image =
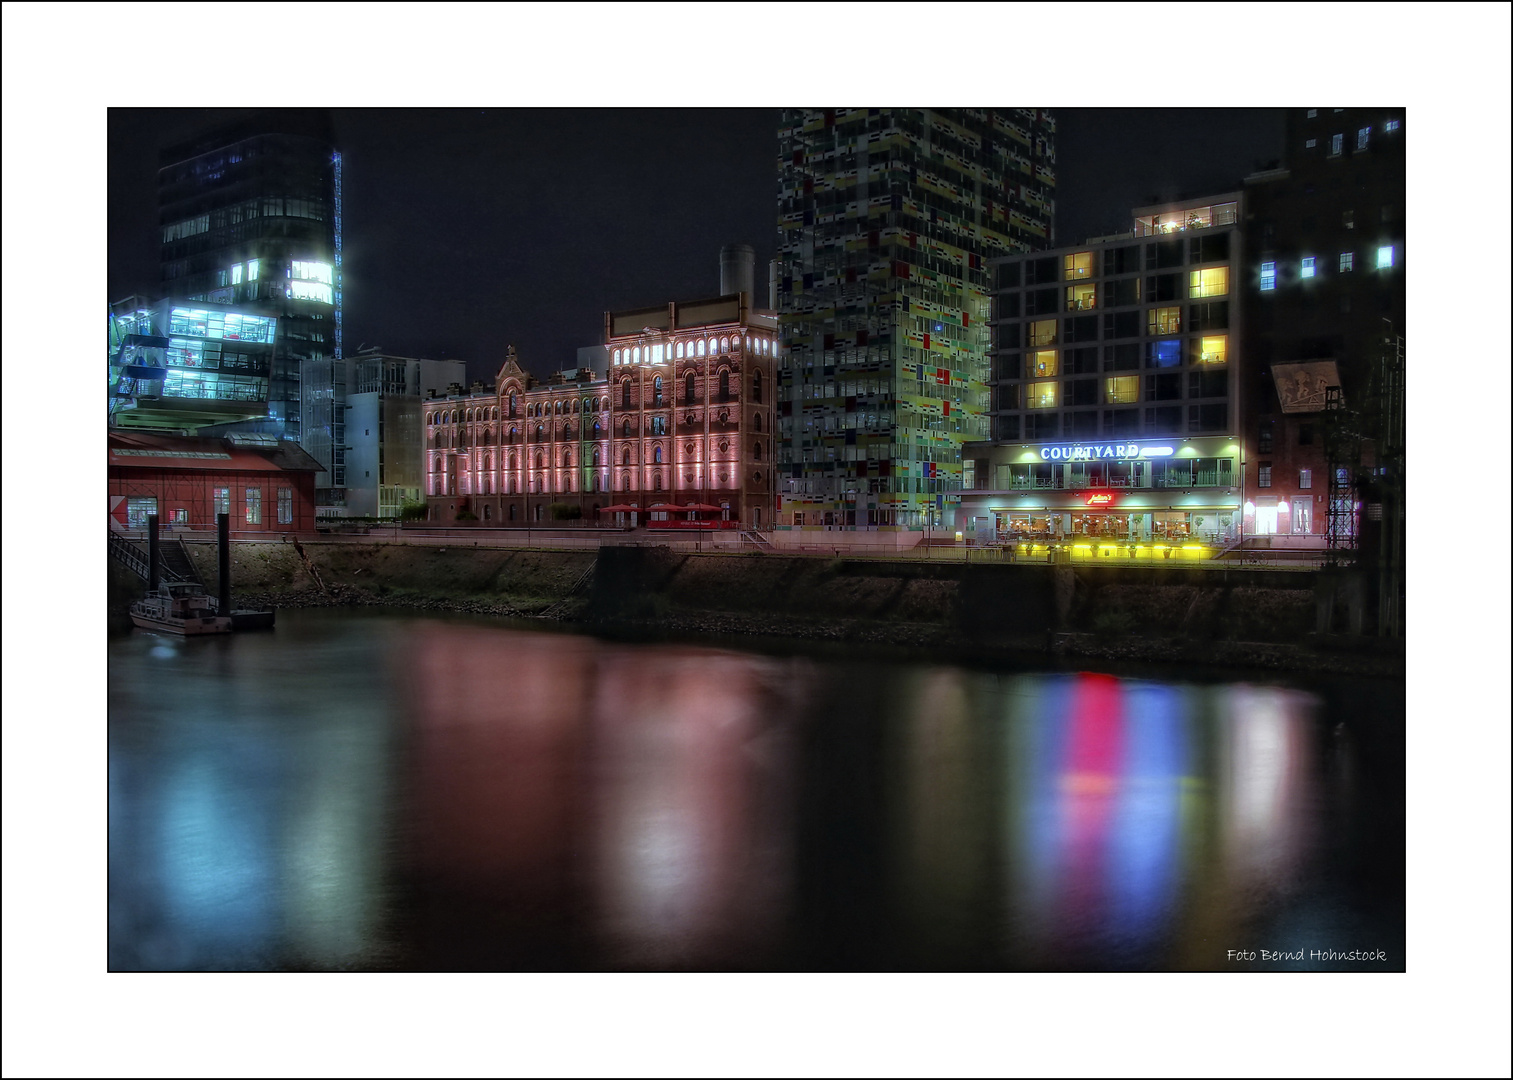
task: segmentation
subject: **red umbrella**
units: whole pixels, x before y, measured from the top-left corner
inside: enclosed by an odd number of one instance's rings
[[[614,505],[600,508],[598,512],[602,513],[609,512],[638,512],[647,509],[631,505]]]

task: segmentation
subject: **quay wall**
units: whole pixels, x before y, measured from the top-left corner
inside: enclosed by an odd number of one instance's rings
[[[605,547],[597,551],[476,546],[465,540],[449,546],[313,540],[302,543],[236,542],[232,554],[233,590],[237,607],[385,605],[564,620],[622,636],[738,634],[870,643],[970,655],[1048,654],[1222,666],[1343,670],[1388,674],[1401,670],[1401,647],[1317,632],[1321,571],[1106,565],[975,564],[902,558],[796,556],[777,553],[693,553],[652,546]],[[184,547],[212,594],[218,584],[215,543],[189,541]],[[112,612],[125,608],[125,577],[112,572]]]

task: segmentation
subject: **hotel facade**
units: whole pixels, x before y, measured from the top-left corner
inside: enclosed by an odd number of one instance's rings
[[[1234,544],[1244,523],[1244,447],[1239,435],[1242,312],[1236,301],[1243,270],[1241,193],[1137,209],[1133,231],[1047,252],[992,261],[993,284],[992,439],[965,447],[962,501],[956,529],[980,543],[1007,541],[1086,542],[1090,547],[1143,543],[1196,546]]]

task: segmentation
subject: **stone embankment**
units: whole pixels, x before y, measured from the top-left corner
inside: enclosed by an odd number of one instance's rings
[[[610,634],[639,638],[743,635],[900,648],[975,660],[1059,658],[1390,676],[1403,672],[1402,646],[1315,632],[1317,574],[1307,572],[1104,566],[990,565],[899,560],[681,553],[654,547],[607,547],[597,552],[560,550],[313,541],[302,543],[235,543],[231,571],[237,607],[378,606],[567,621]],[[190,542],[185,546],[211,592],[217,574],[215,544]],[[112,573],[112,611],[124,610],[126,598]]]

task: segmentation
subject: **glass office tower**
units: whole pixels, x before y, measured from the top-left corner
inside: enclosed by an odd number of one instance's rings
[[[224,304],[279,319],[279,334],[269,378],[267,418],[238,424],[236,430],[254,430],[297,440],[326,470],[317,478],[317,502],[324,507],[341,507],[344,483],[344,382],[342,370],[341,161],[329,115],[321,110],[273,110],[163,150],[158,181],[161,286],[166,295],[199,304]]]
[[[787,109],[780,122],[778,305],[783,346],[779,380],[782,525],[938,527],[951,525],[962,484],[962,443],[989,437],[989,285],[987,259],[1045,248],[1053,238],[1055,122],[1047,110]]]

